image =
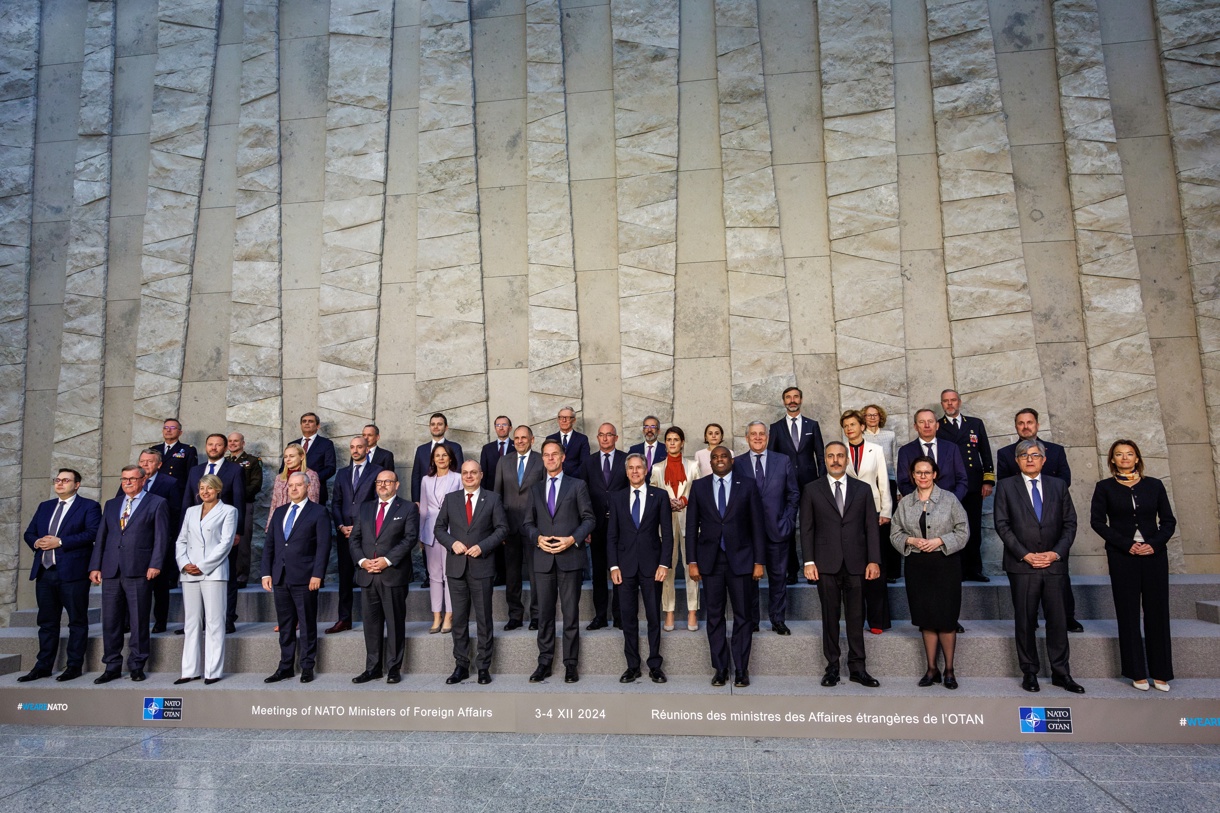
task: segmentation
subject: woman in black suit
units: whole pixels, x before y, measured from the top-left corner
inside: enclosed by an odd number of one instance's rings
[[[1158,690],[1168,692],[1173,678],[1171,648],[1167,543],[1177,526],[1164,485],[1159,479],[1143,476],[1144,464],[1137,444],[1132,440],[1118,439],[1109,447],[1108,464],[1114,477],[1097,482],[1091,504],[1091,528],[1104,539],[1110,575],[1118,629],[1122,675],[1132,680],[1134,688],[1144,692],[1149,689],[1149,675]],[[1140,629],[1141,604],[1143,611],[1143,636]]]

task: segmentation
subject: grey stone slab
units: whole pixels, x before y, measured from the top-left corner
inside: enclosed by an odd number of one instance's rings
[[[1006,813],[1010,811],[1028,811],[1039,809],[1036,805],[1029,806],[1026,799],[1020,796],[1018,790],[1006,781],[981,779],[970,776],[967,770],[958,778],[946,778],[914,780],[922,784],[931,809],[947,811],[994,811]]]
[[[1115,798],[1098,785],[1082,779],[1072,780],[1040,779],[1011,780],[1007,783],[1019,797],[1025,799],[1033,810],[1058,813],[1110,813],[1118,807]]]
[[[871,809],[879,799],[885,799],[891,804],[911,809],[940,809],[938,800],[935,805],[925,784],[916,778],[909,777],[859,776],[839,775],[834,777],[834,784],[844,808],[849,811]]]
[[[1120,802],[1138,813],[1213,813],[1220,805],[1220,785],[1214,784],[1163,782],[1142,779],[1137,781],[1099,783],[1100,787]]]
[[[86,809],[166,809],[166,800],[172,795],[165,789],[138,787],[134,788],[77,788],[72,795],[72,805]],[[64,797],[60,795],[51,795],[40,785],[3,799],[3,806],[8,810],[38,813],[64,810]]]
[[[518,768],[506,773],[503,781],[498,790],[498,795],[503,798],[522,799],[534,798],[542,799],[559,795],[572,795],[573,788],[581,788],[589,772],[582,768],[565,772],[541,772],[535,767]]]
[[[598,770],[589,771],[577,794],[580,798],[593,799],[620,799],[644,801],[649,800],[659,801],[664,798],[667,784],[668,772],[663,771],[619,770]]]
[[[115,44],[117,57],[136,55],[156,55],[157,43],[158,0],[131,0],[117,4],[115,19]]]
[[[748,798],[749,780],[727,765],[717,772],[669,772],[662,799],[668,802],[691,802],[702,805],[709,804],[722,808],[729,808]]]

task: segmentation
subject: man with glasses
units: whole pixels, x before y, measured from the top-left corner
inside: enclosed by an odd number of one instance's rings
[[[505,415],[498,415],[493,422],[495,438],[482,447],[479,461],[481,470],[486,481],[487,488],[491,490],[494,485],[496,472],[500,460],[514,450],[514,446],[511,437],[513,425],[511,418]],[[494,553],[494,567],[493,586],[506,585],[506,572],[505,549],[503,544],[496,546]]]
[[[630,447],[628,454],[639,454],[643,457],[650,477],[652,465],[665,459],[667,453],[664,443],[659,440],[660,426],[660,419],[653,415],[649,415],[644,418],[642,425],[643,441]]]
[[[564,474],[579,479],[583,479],[585,461],[589,457],[590,447],[587,435],[575,430],[576,413],[570,405],[559,410],[557,417],[559,431],[547,436],[546,440],[554,440],[559,441],[564,452]]]
[[[537,594],[533,571],[533,543],[526,538],[524,526],[526,511],[533,487],[543,481],[545,472],[540,455],[532,450],[534,435],[530,426],[522,425],[513,430],[513,451],[501,459],[496,470],[493,489],[503,503],[508,523],[508,535],[504,543],[506,572],[506,597],[509,619],[503,628],[506,632],[522,627],[526,609],[522,599],[523,572],[528,575],[531,586],[529,614],[529,630],[537,630]]]
[[[26,682],[50,676],[55,665],[60,641],[61,615],[66,610],[69,622],[66,668],[56,679],[61,682],[75,679],[82,674],[88,635],[88,566],[101,520],[101,508],[97,502],[78,495],[81,478],[79,471],[61,468],[52,480],[55,497],[40,503],[24,534],[24,541],[35,553],[29,579],[34,580],[38,607],[39,648],[34,667],[17,681]]]
[[[586,629],[591,631],[607,627],[608,618],[612,619],[614,627],[619,627],[621,615],[618,600],[618,585],[608,590],[607,581],[610,577],[607,539],[610,519],[612,493],[628,489],[628,480],[625,465],[627,455],[615,448],[618,437],[616,427],[609,422],[599,425],[597,436],[598,450],[588,458],[582,477],[587,484],[595,515],[596,524],[591,536],[592,586],[594,617]]]

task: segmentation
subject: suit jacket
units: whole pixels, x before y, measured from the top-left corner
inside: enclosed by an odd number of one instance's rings
[[[1055,477],[1064,481],[1070,488],[1071,482],[1071,472],[1064,446],[1038,438],[1046,448],[1046,454],[1042,471],[1042,475]],[[1015,458],[1017,444],[1013,443],[998,450],[996,454],[996,461],[997,481],[1018,475],[1020,471]]]
[[[617,567],[624,577],[636,576],[651,581],[660,565],[668,567],[672,561],[674,541],[672,515],[669,495],[665,490],[645,485],[646,495],[639,527],[635,526],[631,512],[633,490],[628,482],[627,489],[615,491],[609,495],[610,516],[607,534],[607,561],[611,569]]]
[[[491,578],[495,571],[494,550],[503,543],[508,534],[508,520],[502,502],[495,492],[481,487],[472,509],[472,521],[468,523],[466,517],[464,488],[447,494],[438,513],[434,532],[436,538],[448,551],[445,562],[445,575],[460,578],[468,572],[475,578]],[[479,546],[481,551],[479,557],[471,557],[464,554],[454,554],[452,548],[455,541],[462,542],[466,547]]]
[[[237,511],[235,507],[219,502],[206,516],[201,518],[203,505],[189,507],[185,513],[182,527],[175,544],[175,558],[180,570],[187,564],[194,564],[203,572],[203,576],[195,576],[182,571],[180,575],[180,581],[227,581],[229,574],[228,559],[237,530]]]
[[[509,525],[510,534],[523,534],[526,513],[532,488],[543,480],[545,473],[540,454],[531,450],[525,465],[524,479],[518,484],[517,469],[519,456],[514,449],[501,459],[496,469],[493,489],[503,503]]]
[[[306,500],[294,521],[290,536],[284,537],[283,524],[293,503],[289,502],[275,509],[271,516],[263,551],[261,573],[272,578],[274,584],[307,585],[311,578],[324,578],[329,560],[331,537],[329,513],[322,505]]]
[[[869,485],[872,490],[875,506],[881,517],[890,518],[892,514],[891,496],[886,462],[881,445],[866,440],[863,444],[860,466],[858,470],[852,465],[851,451],[849,447],[847,471],[848,475]]]
[[[246,502],[244,486],[245,478],[245,470],[237,464],[226,462],[220,468],[217,474],[223,485],[220,497],[221,502],[234,507],[238,512],[238,530],[242,529]],[[188,475],[185,491],[182,496],[181,514],[184,518],[187,509],[200,503],[198,492],[199,481],[206,472],[209,463],[205,462],[194,467]],[[244,540],[248,545],[250,540]]]
[[[688,498],[685,540],[688,564],[698,564],[702,574],[717,573],[725,563],[731,574],[738,576],[752,575],[754,565],[764,563],[766,532],[761,500],[753,479],[747,479],[731,474],[728,500],[724,517],[719,514],[714,486],[715,474],[695,480],[691,487]],[[723,537],[725,550],[721,551],[720,542]]]
[[[824,475],[824,444],[818,421],[802,416],[800,420],[800,447],[794,447],[792,442],[790,424],[786,416],[771,425],[768,449],[788,455],[795,465],[798,485],[802,489],[808,483]]]
[[[64,581],[88,578],[90,560],[102,518],[101,508],[98,503],[82,496],[78,492],[71,507],[61,518],[58,530],[61,546],[54,550],[56,566],[60,579]],[[34,550],[34,542],[50,533],[50,524],[59,501],[58,496],[39,504],[24,533],[24,541],[35,553],[29,580],[35,580],[42,571],[42,551]]]
[[[654,452],[652,464],[655,465],[660,462],[664,462],[667,456],[667,450],[662,438],[659,437],[654,447]],[[646,449],[646,445],[643,441],[630,447],[627,454],[637,453],[644,456],[647,461]]]
[[[329,438],[316,434],[311,440],[309,447],[306,453],[306,464],[308,468],[316,473],[319,480],[319,500],[322,505],[326,505],[328,501],[328,490],[327,483],[337,470],[337,459],[334,444]],[[301,437],[291,442],[304,446],[304,438]],[[279,471],[284,471],[282,462]]]
[[[565,476],[570,476],[580,479],[584,479],[585,460],[590,456],[590,446],[588,437],[584,434],[574,430],[570,434],[568,446],[565,451],[565,457],[563,465],[563,472]],[[552,440],[561,441],[561,433],[557,432],[547,436],[545,440]]]
[[[1042,520],[1037,519],[1024,477],[1014,477],[1003,480],[997,485],[994,503],[995,528],[1004,545],[1003,566],[1005,571],[1011,574],[1028,574],[1038,571],[1022,559],[1027,553],[1053,551],[1061,557],[1042,572],[1065,575],[1068,571],[1067,559],[1076,534],[1077,520],[1072,500],[1066,484],[1056,478],[1043,476],[1040,481],[1043,503]]]
[[[602,467],[602,454],[600,449],[588,456],[585,462],[585,468],[581,477],[586,483],[593,506],[598,530],[604,533],[608,527],[610,511],[610,499],[612,494],[628,488],[629,484],[625,469],[626,454],[617,449],[613,451],[610,480],[607,484]]]
[[[547,507],[549,482],[544,471],[544,479],[530,489],[523,529],[527,545],[533,548],[535,571],[550,572],[553,564],[557,564],[560,570],[571,571],[583,569],[587,559],[584,541],[595,528],[594,513],[586,484],[580,479],[565,475],[560,479],[553,517]],[[537,547],[538,536],[575,537],[576,543],[559,554],[550,554]]]
[[[505,455],[499,455],[498,439],[485,444],[482,448],[480,454],[480,466],[484,476],[484,483],[482,487],[489,488],[493,487],[497,468],[500,458],[514,452],[514,445],[510,438],[505,440]]]
[[[384,470],[395,471],[395,459],[393,453],[389,450],[383,447],[378,446],[367,459]]]
[[[994,483],[996,479],[994,471],[991,449],[983,421],[976,417],[961,415],[962,423],[960,429],[954,426],[945,415],[940,418],[937,436],[955,444],[958,448],[966,468],[968,487],[968,493],[979,493],[985,483]]]
[[[940,473],[936,480],[936,485],[955,494],[959,501],[963,500],[968,492],[968,481],[965,466],[957,445],[939,438],[934,441],[937,462]],[[915,487],[909,476],[911,462],[917,457],[926,453],[923,442],[917,438],[903,446],[899,451],[897,467],[898,486],[900,495],[904,496],[914,491]]]
[[[165,473],[164,466],[152,481],[151,487],[146,483],[148,493],[156,494],[167,501],[169,513],[171,538],[176,539],[180,528],[182,519],[184,484],[177,481]],[[120,485],[114,496],[117,498],[125,496]]]
[[[354,526],[361,506],[368,502],[377,500],[375,481],[382,468],[366,461],[361,472],[359,481],[354,489],[352,483],[352,465],[347,466],[339,470],[336,475],[330,509],[333,522],[337,531],[340,526]]]
[[[226,455],[225,459],[227,463],[232,463],[241,467],[243,471],[243,483],[245,496],[247,503],[253,502],[262,489],[264,477],[262,459],[247,452],[237,456]]]
[[[845,569],[850,575],[863,575],[868,564],[879,564],[881,554],[878,515],[871,489],[861,481],[845,475],[844,511],[841,517],[835,502],[831,477],[823,478],[804,487],[801,500],[801,540],[804,562],[814,562],[820,573],[833,574]]]
[[[385,512],[380,535],[376,529],[376,516],[380,507],[378,499],[361,503],[347,543],[349,549],[339,553],[350,555],[355,565],[354,580],[358,586],[367,587],[372,585],[374,576],[359,566],[360,560],[386,557],[392,565],[380,573],[379,577],[386,586],[399,587],[408,585],[412,574],[411,553],[419,539],[419,514],[414,504],[395,495]]]
[[[763,482],[758,482],[754,472],[755,454],[752,450],[741,454],[734,460],[733,469],[734,479],[741,477],[754,480],[760,494],[767,537],[770,542],[782,542],[794,531],[799,506],[800,494],[797,484],[795,469],[787,455],[769,450],[765,456]]]
[[[424,477],[429,475],[433,445],[431,440],[416,447],[411,479],[411,487],[412,501],[418,504],[421,499],[421,484]],[[461,446],[456,442],[446,439],[444,442],[452,457],[451,470],[459,473],[464,460]]]
[[[113,578],[120,575],[131,578],[144,578],[149,567],[162,569],[170,541],[168,504],[162,498],[146,492],[129,517],[125,529],[119,526],[126,496],[108,501],[105,506],[89,564],[89,571],[100,571],[103,578]]]
[[[159,474],[166,474],[176,481],[179,491],[176,501],[180,503],[182,493],[190,470],[198,463],[197,449],[180,441],[169,450],[164,443],[156,444],[148,448],[159,451],[162,455],[162,466]]]

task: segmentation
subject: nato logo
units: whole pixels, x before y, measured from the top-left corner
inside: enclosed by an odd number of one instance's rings
[[[180,720],[182,716],[182,698],[165,698],[145,697],[143,703],[143,720],[147,721],[154,720]]]
[[[1059,733],[1072,734],[1071,708],[1031,707],[1020,707],[1019,714],[1021,733],[1032,734]]]

